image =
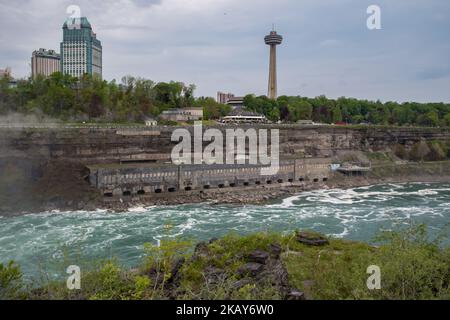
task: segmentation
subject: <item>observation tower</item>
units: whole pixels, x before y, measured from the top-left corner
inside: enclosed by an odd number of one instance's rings
[[[269,33],[265,38],[265,43],[270,46],[270,61],[269,74],[268,97],[271,99],[277,99],[277,64],[276,49],[277,45],[282,44],[283,38],[282,36],[277,34],[278,33],[274,30]]]

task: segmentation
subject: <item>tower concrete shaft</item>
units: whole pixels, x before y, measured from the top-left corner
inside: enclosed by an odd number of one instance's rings
[[[281,35],[278,35],[276,31],[272,31],[269,35],[265,37],[265,43],[270,46],[270,58],[269,73],[268,96],[271,99],[277,99],[277,52],[276,47],[281,44],[283,39]]]
[[[270,58],[269,75],[268,96],[271,99],[277,99],[277,66],[276,49],[276,45],[271,45],[270,48]]]

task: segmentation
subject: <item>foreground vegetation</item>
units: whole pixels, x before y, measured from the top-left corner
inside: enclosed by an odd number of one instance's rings
[[[425,226],[415,226],[398,232],[384,233],[375,240],[380,245],[376,247],[367,244],[336,239],[327,239],[312,233],[295,233],[286,235],[263,233],[243,237],[231,235],[221,239],[198,244],[194,251],[190,242],[176,241],[163,241],[160,247],[146,245],[146,256],[140,268],[135,270],[124,269],[114,260],[101,262],[82,277],[81,290],[68,292],[65,282],[51,281],[41,283],[38,290],[24,283],[19,267],[12,263],[0,266],[0,299],[87,299],[91,300],[120,299],[310,299],[450,299],[450,248],[441,246],[441,237],[431,240],[427,234]],[[367,289],[367,267],[375,264],[381,268],[381,290],[371,290]],[[322,240],[318,246],[299,242],[299,235]]]
[[[42,77],[18,81],[17,87],[9,87],[10,78],[0,79],[0,115],[16,113],[73,122],[87,122],[142,123],[147,116],[158,117],[163,111],[175,108],[200,107],[204,109],[204,120],[216,120],[230,113],[232,107],[218,103],[211,97],[194,98],[195,85],[186,85],[181,82],[156,82],[146,79],[129,76],[123,77],[119,83],[115,80],[108,82],[86,74],[79,79],[58,72],[47,78]],[[354,125],[369,123],[373,125],[384,125],[440,127],[450,126],[450,104],[440,103],[406,103],[371,101],[348,98],[330,99],[324,96],[312,98],[296,96],[282,96],[275,100],[271,100],[264,96],[247,95],[243,101],[246,108],[263,114],[270,120],[275,122],[280,120],[287,123],[294,123],[300,120],[312,120],[319,123],[333,124],[341,122]]]

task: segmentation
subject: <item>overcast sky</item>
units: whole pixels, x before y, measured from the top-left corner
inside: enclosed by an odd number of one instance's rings
[[[106,80],[119,79],[128,74],[158,81],[176,80],[197,85],[196,95],[215,96],[218,90],[243,95],[248,93],[267,94],[269,51],[263,40],[274,24],[277,30],[284,38],[284,43],[278,47],[278,78],[279,94],[298,95],[313,97],[322,94],[332,97],[346,96],[371,99],[406,101],[439,101],[450,102],[450,1],[446,0],[186,0],[69,0],[26,0],[20,1],[0,0],[0,69],[10,65],[14,77],[27,77],[30,73],[31,52],[41,47],[58,51],[62,36],[62,25],[67,17],[66,10],[69,5],[78,5],[89,20],[103,45],[103,75]],[[366,23],[368,16],[367,7],[373,3],[381,7],[382,30],[368,30]]]

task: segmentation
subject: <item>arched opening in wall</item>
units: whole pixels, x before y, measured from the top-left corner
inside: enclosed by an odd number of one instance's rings
[[[231,183],[230,186],[231,187],[233,188],[236,187],[236,183]]]
[[[313,180],[315,183],[319,182],[319,180],[320,179],[316,178]]]
[[[260,181],[256,181],[255,184],[256,185],[261,185],[261,182]]]
[[[211,186],[209,185],[204,185],[204,189],[207,190],[211,188]]]
[[[123,194],[123,196],[127,197],[131,196],[131,191],[124,191]]]
[[[299,178],[300,183],[301,182],[304,182],[306,180],[303,178]]]
[[[160,188],[156,189],[155,188],[155,193],[159,194],[162,193],[162,189],[158,189]]]
[[[244,186],[249,186],[249,182],[244,182]]]
[[[267,182],[268,185],[272,184],[272,182],[273,181],[269,180]]]
[[[146,192],[144,190],[140,190],[136,193],[139,195],[145,195]]]
[[[278,179],[277,182],[279,183],[283,183],[283,179]]]
[[[168,189],[168,193],[169,191],[171,193],[176,192],[176,188],[174,187],[172,187]]]
[[[219,184],[218,186],[219,188],[223,188],[226,186],[223,184]]]
[[[323,182],[327,182],[328,180],[328,178],[323,178]]]
[[[192,187],[185,187],[185,191],[191,191],[192,189]]]
[[[113,197],[113,193],[109,192],[105,193],[104,192],[104,197],[109,197],[109,198]]]
[[[294,180],[292,179],[288,179],[289,184],[290,183],[293,183]]]

